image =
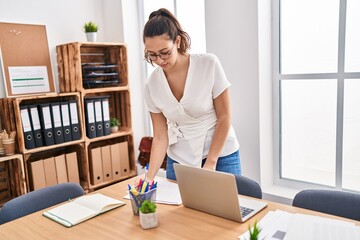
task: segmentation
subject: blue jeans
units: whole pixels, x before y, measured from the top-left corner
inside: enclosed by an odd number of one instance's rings
[[[220,171],[239,175],[241,174],[240,156],[239,149],[238,151],[223,157],[219,157],[217,163],[216,167],[216,171]],[[167,156],[166,169],[166,177],[167,179],[176,180],[175,172],[174,169],[173,164],[177,164],[179,163]],[[202,167],[205,163],[206,159],[202,159]]]

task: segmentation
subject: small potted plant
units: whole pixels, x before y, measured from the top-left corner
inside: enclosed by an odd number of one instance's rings
[[[111,131],[112,133],[116,133],[118,130],[118,126],[120,125],[119,120],[115,117],[114,117],[110,119],[110,125]]]
[[[158,223],[156,209],[156,204],[153,202],[149,200],[144,200],[139,210],[140,220],[140,224],[143,229],[145,229],[154,228],[158,226]]]
[[[250,237],[249,240],[258,240],[259,235],[261,231],[261,228],[258,227],[257,222],[256,220],[255,222],[252,229],[251,229],[249,225],[249,233]]]
[[[97,37],[97,33],[99,29],[98,25],[91,21],[87,22],[83,25],[83,28],[85,32],[87,39],[90,42],[96,42]]]

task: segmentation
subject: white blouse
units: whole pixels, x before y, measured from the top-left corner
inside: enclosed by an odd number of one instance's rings
[[[160,67],[156,68],[149,78],[145,86],[145,98],[148,110],[154,113],[162,113],[167,118],[169,145],[167,151],[168,156],[181,164],[201,167],[202,159],[207,157],[214,133],[217,119],[213,103],[213,100],[231,85],[227,79],[220,62],[216,56],[212,54],[191,54],[189,67],[182,98],[178,101],[172,93],[164,73]],[[239,150],[239,145],[233,127],[231,126],[224,146],[222,149],[220,156],[225,156]]]

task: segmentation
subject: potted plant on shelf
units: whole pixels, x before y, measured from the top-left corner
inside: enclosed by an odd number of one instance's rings
[[[114,133],[118,131],[118,127],[120,124],[119,120],[115,117],[114,117],[110,119],[110,122],[111,132]]]
[[[96,42],[97,37],[97,33],[99,29],[98,25],[91,21],[87,22],[86,22],[83,27],[87,38],[87,41],[92,42]]]
[[[156,204],[153,202],[149,200],[144,200],[139,210],[140,214],[140,224],[143,229],[145,229],[154,228],[158,226],[158,223],[156,209]]]

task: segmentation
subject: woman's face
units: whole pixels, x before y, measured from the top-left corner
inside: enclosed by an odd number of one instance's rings
[[[159,66],[165,70],[171,68],[175,63],[177,59],[178,55],[178,53],[177,48],[178,44],[176,40],[175,43],[171,40],[170,41],[169,37],[165,34],[162,35],[153,37],[146,37],[144,43],[145,47],[145,51],[148,58],[152,60],[153,63]]]

